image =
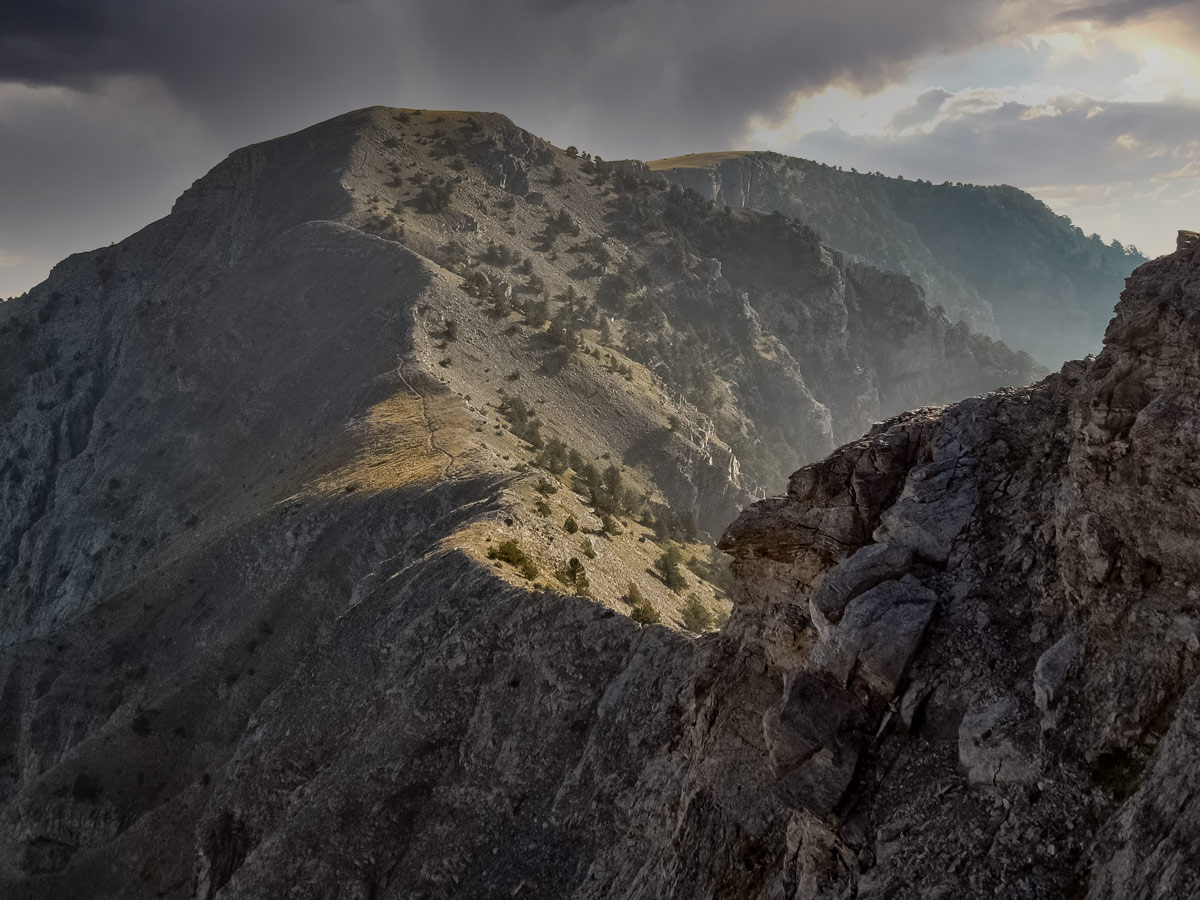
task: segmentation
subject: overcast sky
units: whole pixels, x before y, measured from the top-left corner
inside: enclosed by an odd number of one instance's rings
[[[608,158],[647,158],[725,148],[771,149],[845,166],[933,180],[1009,183],[1028,189],[1084,228],[1158,254],[1169,251],[1177,228],[1200,226],[1200,0],[669,0],[7,0],[0,10],[0,297],[19,294],[37,282],[66,254],[114,242],[164,214],[183,189],[237,146],[285,133],[354,108],[372,105],[497,110],[559,145],[575,144]]]

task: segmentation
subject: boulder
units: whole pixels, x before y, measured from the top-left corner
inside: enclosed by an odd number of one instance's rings
[[[913,579],[902,581],[887,581],[861,594],[850,603],[840,623],[825,634],[813,649],[811,664],[845,686],[856,678],[879,696],[889,699],[893,696],[926,631],[937,603],[937,595]]]
[[[1017,705],[1010,699],[1001,699],[971,710],[964,717],[960,725],[958,742],[959,760],[971,783],[990,785],[1006,783],[1030,783],[1037,777],[1038,770],[1020,735],[1020,722],[1017,716]]]
[[[886,581],[899,578],[909,571],[913,560],[912,550],[902,545],[881,543],[863,547],[827,573],[810,598],[811,615],[818,624],[839,622],[848,603],[864,592]]]
[[[909,547],[914,555],[930,562],[944,565],[948,560],[952,544],[968,523],[977,503],[977,491],[971,480],[975,468],[969,459],[950,457],[918,467],[910,473],[899,500],[881,515],[881,523],[874,535],[876,541],[894,543]]]
[[[1069,674],[1079,652],[1078,642],[1073,633],[1068,633],[1040,656],[1035,667],[1033,679],[1035,702],[1039,709],[1046,712],[1057,702],[1061,695]]]
[[[869,720],[865,706],[854,693],[815,674],[802,672],[791,676],[780,704],[765,715],[764,728],[771,768],[776,776],[779,794],[789,806],[826,817],[837,808],[853,780],[860,752],[866,740]]]

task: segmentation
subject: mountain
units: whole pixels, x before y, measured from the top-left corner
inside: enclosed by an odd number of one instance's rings
[[[786,216],[719,208],[661,180],[552,146],[499,115],[370,108],[235,153],[186,191],[169,215],[117,245],[63,260],[45,283],[0,308],[0,895],[16,898],[609,895],[620,884],[668,895],[689,883],[726,897],[769,863],[780,806],[769,790],[759,722],[780,674],[745,644],[741,613],[720,636],[701,637],[731,612],[729,569],[710,537],[793,470],[900,410],[1028,381],[1043,373],[1029,358],[930,309],[912,280],[847,260]],[[791,640],[786,617],[764,631],[766,644]]]
[[[814,228],[829,244],[858,261],[909,276],[924,289],[929,304],[943,308],[951,318],[1053,366],[1096,352],[1125,277],[1146,259],[1134,249],[1089,236],[1030,195],[1015,188],[914,181],[871,173],[846,172],[840,168],[763,151],[693,154],[651,162],[649,169],[710,199],[729,206],[783,212]]]

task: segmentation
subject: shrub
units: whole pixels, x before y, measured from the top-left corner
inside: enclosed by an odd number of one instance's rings
[[[564,308],[552,318],[547,334],[556,343],[569,349],[576,349],[582,341],[575,329],[568,311]]]
[[[146,712],[139,710],[131,721],[129,726],[134,733],[141,737],[145,737],[151,733],[152,727],[150,719]]]
[[[688,595],[687,601],[682,612],[682,624],[689,631],[699,634],[712,630],[714,623],[714,618],[711,612],[694,592]]]
[[[490,241],[480,256],[481,261],[498,267],[507,267],[516,263],[520,259],[519,255],[504,244],[499,244],[494,241]]]
[[[579,526],[577,521],[573,515],[568,515],[565,521],[564,526],[565,531],[569,534],[574,534],[578,532]]]
[[[661,617],[657,611],[639,592],[638,595],[641,598],[631,603],[632,607],[630,616],[637,623],[642,625],[661,624]],[[637,586],[631,585],[631,589]]]
[[[425,213],[437,213],[446,210],[449,206],[454,186],[439,177],[433,179],[419,191],[413,202],[418,210]]]
[[[671,546],[656,560],[655,567],[665,583],[671,590],[678,592],[687,586],[687,582],[679,568],[682,558],[680,550],[676,546]]]
[[[584,566],[578,558],[573,557],[569,560],[563,581],[573,588],[576,595],[587,596],[591,588]]]
[[[525,324],[532,327],[540,328],[549,316],[549,302],[540,296],[526,299],[522,310]]]
[[[438,258],[441,265],[448,269],[465,266],[470,262],[470,257],[465,247],[457,241],[452,240],[438,250]]]
[[[81,772],[75,777],[72,787],[72,794],[75,799],[84,802],[94,801],[99,795],[101,791],[100,783],[97,777]]]
[[[543,499],[539,499],[534,506],[536,512],[543,517],[547,517],[551,514],[551,509],[548,503]]]
[[[556,475],[565,472],[569,465],[569,447],[561,440],[553,437],[546,441],[545,445],[535,458],[535,464]]]
[[[505,395],[501,396],[500,412],[507,419],[514,434],[525,440],[535,449],[539,450],[543,448],[544,442],[540,432],[541,422],[535,416],[531,408],[520,397]]]
[[[581,544],[581,551],[587,559],[595,559],[597,554],[596,553],[594,547],[590,538],[585,538]]]
[[[538,568],[524,552],[516,541],[510,539],[502,542],[495,548],[489,549],[487,558],[497,560],[507,563],[517,569],[527,580],[534,580],[539,574]]]
[[[653,530],[658,541],[674,540],[691,541],[695,540],[698,534],[694,518],[690,512],[676,513],[663,504],[653,503],[645,503],[641,521]]]
[[[688,569],[702,579],[717,587],[723,591],[728,592],[731,586],[730,557],[715,547],[709,547],[709,559],[705,561],[693,555],[686,563]]]
[[[544,249],[548,251],[552,249],[557,237],[563,235],[572,237],[580,235],[580,228],[567,210],[561,209],[558,214],[547,215],[544,229],[540,236]]]
[[[477,269],[465,278],[462,288],[464,291],[474,297],[480,298],[489,296],[491,291],[491,284],[490,280],[484,272]]]

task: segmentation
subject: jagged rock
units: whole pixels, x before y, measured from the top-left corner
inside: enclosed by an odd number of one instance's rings
[[[1034,698],[1038,708],[1045,712],[1059,700],[1072,667],[1075,663],[1080,649],[1074,635],[1069,633],[1061,638],[1038,658],[1033,677]]]
[[[851,600],[838,624],[824,632],[812,650],[811,665],[846,686],[856,678],[880,696],[889,700],[899,686],[904,674],[924,635],[937,604],[937,595],[913,579],[907,578],[902,581],[886,581],[860,594]]]
[[[870,861],[861,876],[848,869],[836,877],[839,887],[857,896],[924,897],[932,873],[951,873],[933,889],[937,895],[995,894],[1021,898],[1191,897],[1200,842],[1194,738],[1200,671],[1195,646],[1200,493],[1192,473],[1200,417],[1200,248],[1187,241],[1178,253],[1142,267],[1128,282],[1100,355],[1070,365],[1032,389],[1000,393],[891,421],[795,476],[788,497],[766,500],[745,513],[725,535],[744,594],[766,615],[780,607],[771,594],[809,600],[812,636],[803,654],[774,657],[778,665],[848,679],[862,715],[857,774],[848,785],[830,777],[844,804],[880,821],[919,821],[922,834],[905,841],[889,831],[867,842],[851,821],[827,822],[823,844]],[[894,678],[869,689],[857,676],[842,635],[855,604],[906,584],[926,592],[940,610],[906,666],[911,682],[892,709],[884,703]],[[814,722],[831,720],[818,695],[807,709]]]
[[[988,785],[1007,783],[1028,783],[1037,777],[1038,771],[1027,750],[1013,732],[1020,725],[1019,711],[1011,700],[994,701],[964,715],[959,731],[958,744],[958,757],[971,782]]]
[[[913,681],[901,697],[900,710],[901,721],[908,730],[913,729],[926,701],[930,695],[931,687],[922,681]]]
[[[1121,781],[1116,785],[1122,796],[1133,793],[1115,816],[1102,830],[1088,857],[1091,870],[1087,900],[1122,900],[1133,897],[1161,900],[1196,896],[1196,874],[1200,869],[1200,845],[1195,838],[1200,832],[1200,699],[1200,682],[1194,682],[1181,700],[1172,723],[1156,749],[1148,771],[1142,772],[1136,760],[1126,759],[1112,774]]]
[[[818,675],[801,672],[790,676],[781,704],[766,715],[764,725],[771,764],[780,794],[788,805],[822,816],[830,815],[839,805],[853,780],[861,749],[868,735],[864,732],[869,720],[866,709],[855,694]]]
[[[896,503],[882,514],[879,527],[873,535],[876,541],[894,543],[926,561],[941,564],[947,563],[953,543],[961,533],[975,510],[976,498],[970,488],[973,484],[973,465],[958,458],[948,457],[913,470],[909,473],[904,489]]]
[[[902,544],[879,543],[862,547],[847,559],[827,572],[811,595],[810,604],[814,621],[819,624],[837,624],[841,619],[848,603],[864,592],[884,582],[901,577],[911,569],[914,551]]]

